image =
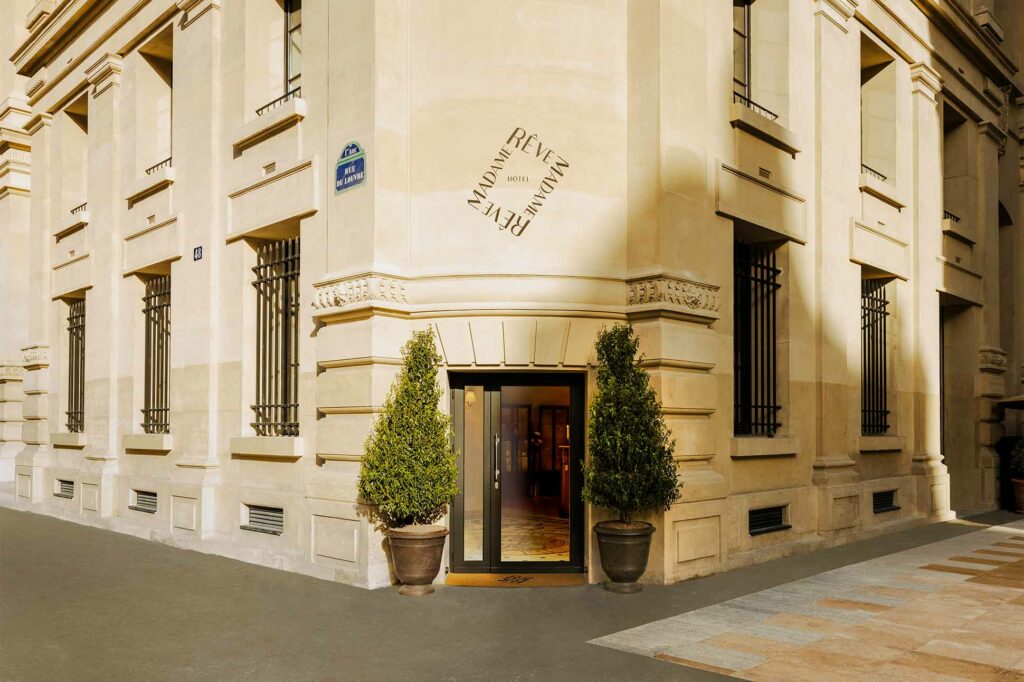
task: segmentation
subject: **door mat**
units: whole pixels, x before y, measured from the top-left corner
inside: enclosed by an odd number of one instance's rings
[[[480,587],[514,588],[527,587],[555,587],[583,585],[587,584],[587,575],[582,573],[562,574],[481,574],[449,573],[446,578],[446,585],[455,586]]]

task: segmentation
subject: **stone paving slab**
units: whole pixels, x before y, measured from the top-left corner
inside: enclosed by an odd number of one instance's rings
[[[591,640],[594,644],[749,680],[916,679],[1024,681],[1024,608],[1024,556],[1015,556],[1014,547],[1024,548],[1024,522],[1018,521],[857,563]]]

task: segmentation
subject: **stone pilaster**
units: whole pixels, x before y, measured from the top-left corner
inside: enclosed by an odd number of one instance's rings
[[[937,98],[943,84],[940,75],[926,63],[912,65],[914,176],[912,186],[912,207],[914,223],[911,251],[912,324],[916,354],[913,370],[913,395],[914,417],[912,438],[910,442],[913,460],[912,471],[916,478],[917,512],[942,520],[953,517],[950,507],[949,474],[942,458],[941,407],[941,342],[935,331],[941,327],[938,289],[942,276],[935,256],[942,253],[943,172],[940,142],[942,138],[940,105]]]
[[[859,80],[857,70],[849,66],[859,59],[859,35],[852,20],[859,3],[853,0],[818,0],[815,4],[815,52],[819,67],[815,70],[816,133],[822,139],[817,160],[813,237],[805,248],[814,249],[817,364],[817,444],[811,481],[817,486],[818,531],[826,536],[839,531],[859,503],[859,477],[852,457],[860,431],[858,366],[850,360],[860,353],[848,345],[858,337],[858,316],[850,314],[850,305],[859,300],[860,268],[850,261],[849,240],[835,234],[859,212],[859,135]]]

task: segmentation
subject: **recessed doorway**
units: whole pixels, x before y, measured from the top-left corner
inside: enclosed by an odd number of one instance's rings
[[[579,491],[582,484],[584,376],[576,374],[529,373],[475,374],[451,374],[450,385],[461,493],[453,505],[451,556],[451,571],[465,573],[546,572],[574,572],[583,571],[583,507]]]

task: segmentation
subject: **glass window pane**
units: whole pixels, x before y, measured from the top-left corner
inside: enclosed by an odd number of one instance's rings
[[[483,502],[484,470],[484,392],[482,386],[467,386],[464,391],[463,464],[463,496],[464,502],[463,549],[465,561],[483,561]]]
[[[301,31],[297,31],[290,34],[289,39],[288,66],[288,77],[289,81],[301,74],[302,68],[301,35]]]

